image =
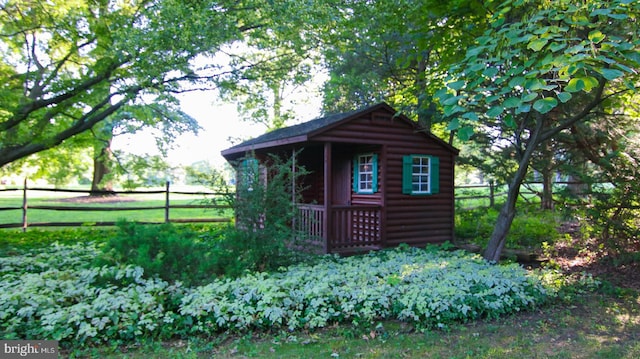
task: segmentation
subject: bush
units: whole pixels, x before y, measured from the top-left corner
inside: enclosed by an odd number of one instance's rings
[[[95,262],[97,266],[106,265],[127,264],[142,267],[146,277],[157,277],[169,282],[181,281],[187,285],[193,285],[202,283],[217,275],[216,262],[214,258],[214,247],[224,233],[220,228],[212,229],[206,234],[199,233],[190,227],[170,224],[154,225],[142,225],[125,221],[119,223],[120,232],[108,240],[102,248],[102,252]]]
[[[292,183],[302,183],[297,179],[306,174],[304,168],[296,167],[296,172],[292,171],[293,163],[292,158],[286,160],[276,156],[270,156],[260,163],[252,155],[238,162],[237,194],[231,202],[234,209],[237,222],[235,228],[228,231],[224,237],[216,243],[215,254],[215,267],[218,272],[230,277],[237,277],[247,272],[262,271],[271,271],[312,257],[293,249],[298,235],[291,226],[297,214],[296,199],[300,197],[301,188],[293,188]],[[216,182],[210,184],[215,187]]]

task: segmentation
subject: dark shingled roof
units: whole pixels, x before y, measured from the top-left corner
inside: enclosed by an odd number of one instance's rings
[[[359,114],[368,112],[380,107],[388,108],[393,111],[391,107],[383,102],[375,105],[360,109],[343,113],[334,114],[319,118],[295,125],[271,131],[257,137],[248,140],[222,151],[223,155],[234,153],[236,149],[251,147],[261,144],[295,137],[308,135],[318,130],[328,128],[332,125],[338,123],[343,120],[350,118]]]
[[[343,122],[355,118],[363,114],[379,110],[385,110],[395,115],[397,111],[387,104],[383,102],[368,107],[343,113],[329,115],[302,123],[268,132],[260,136],[243,142],[222,151],[222,155],[227,158],[233,157],[238,154],[254,149],[301,142],[307,141],[311,137],[336,126]],[[424,133],[429,137],[456,152],[456,149],[430,133]],[[418,126],[409,119],[401,115],[397,118],[403,120],[417,127]]]
[[[350,112],[330,115],[325,117],[319,118],[295,125],[283,128],[277,129],[241,143],[230,148],[249,146],[262,143],[294,137],[308,134],[316,130],[321,129],[349,117],[354,114],[361,111],[352,111]]]

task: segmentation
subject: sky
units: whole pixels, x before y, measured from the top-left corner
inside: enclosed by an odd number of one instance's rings
[[[182,110],[197,120],[202,129],[197,136],[190,134],[180,136],[175,143],[175,149],[169,152],[167,159],[172,165],[188,165],[200,161],[207,161],[217,168],[222,167],[226,161],[219,152],[236,144],[239,139],[246,140],[263,134],[266,130],[265,125],[242,121],[236,110],[235,104],[223,104],[216,96],[215,91],[184,93],[180,98]],[[113,148],[137,154],[158,154],[154,140],[150,133],[142,133],[131,136],[116,138],[113,144]],[[304,105],[300,105],[295,108],[297,116],[296,122],[302,122],[316,118],[320,115],[320,98],[308,97],[309,93],[300,95],[305,97],[306,101],[301,101]],[[232,142],[233,138],[237,142]]]

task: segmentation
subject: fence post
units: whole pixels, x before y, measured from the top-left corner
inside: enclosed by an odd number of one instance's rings
[[[493,207],[495,203],[494,192],[495,191],[494,186],[494,182],[492,179],[490,182],[490,207]]]
[[[169,223],[169,217],[170,197],[169,193],[170,187],[170,181],[166,181],[166,187],[165,206],[165,216],[164,221],[165,223]]]
[[[26,232],[28,224],[27,221],[27,210],[28,206],[27,201],[27,178],[25,177],[23,184],[23,191],[22,220],[22,228],[23,232]]]

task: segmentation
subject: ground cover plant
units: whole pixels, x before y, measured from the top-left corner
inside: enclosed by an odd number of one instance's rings
[[[321,329],[341,322],[371,327],[380,320],[397,319],[422,329],[439,328],[484,317],[494,317],[535,308],[557,293],[545,276],[534,275],[516,264],[491,265],[477,256],[458,251],[425,250],[404,248],[364,256],[345,258],[327,257],[319,263],[295,265],[273,273],[252,273],[235,279],[214,277],[207,285],[188,287],[179,282],[169,282],[156,277],[145,277],[142,267],[130,265],[92,266],[93,260],[101,251],[94,242],[73,245],[51,245],[0,259],[0,335],[4,338],[47,338],[60,340],[64,348],[82,349],[98,345],[123,345],[148,340],[165,340],[190,337],[204,337],[225,333],[244,333],[256,331]]]

